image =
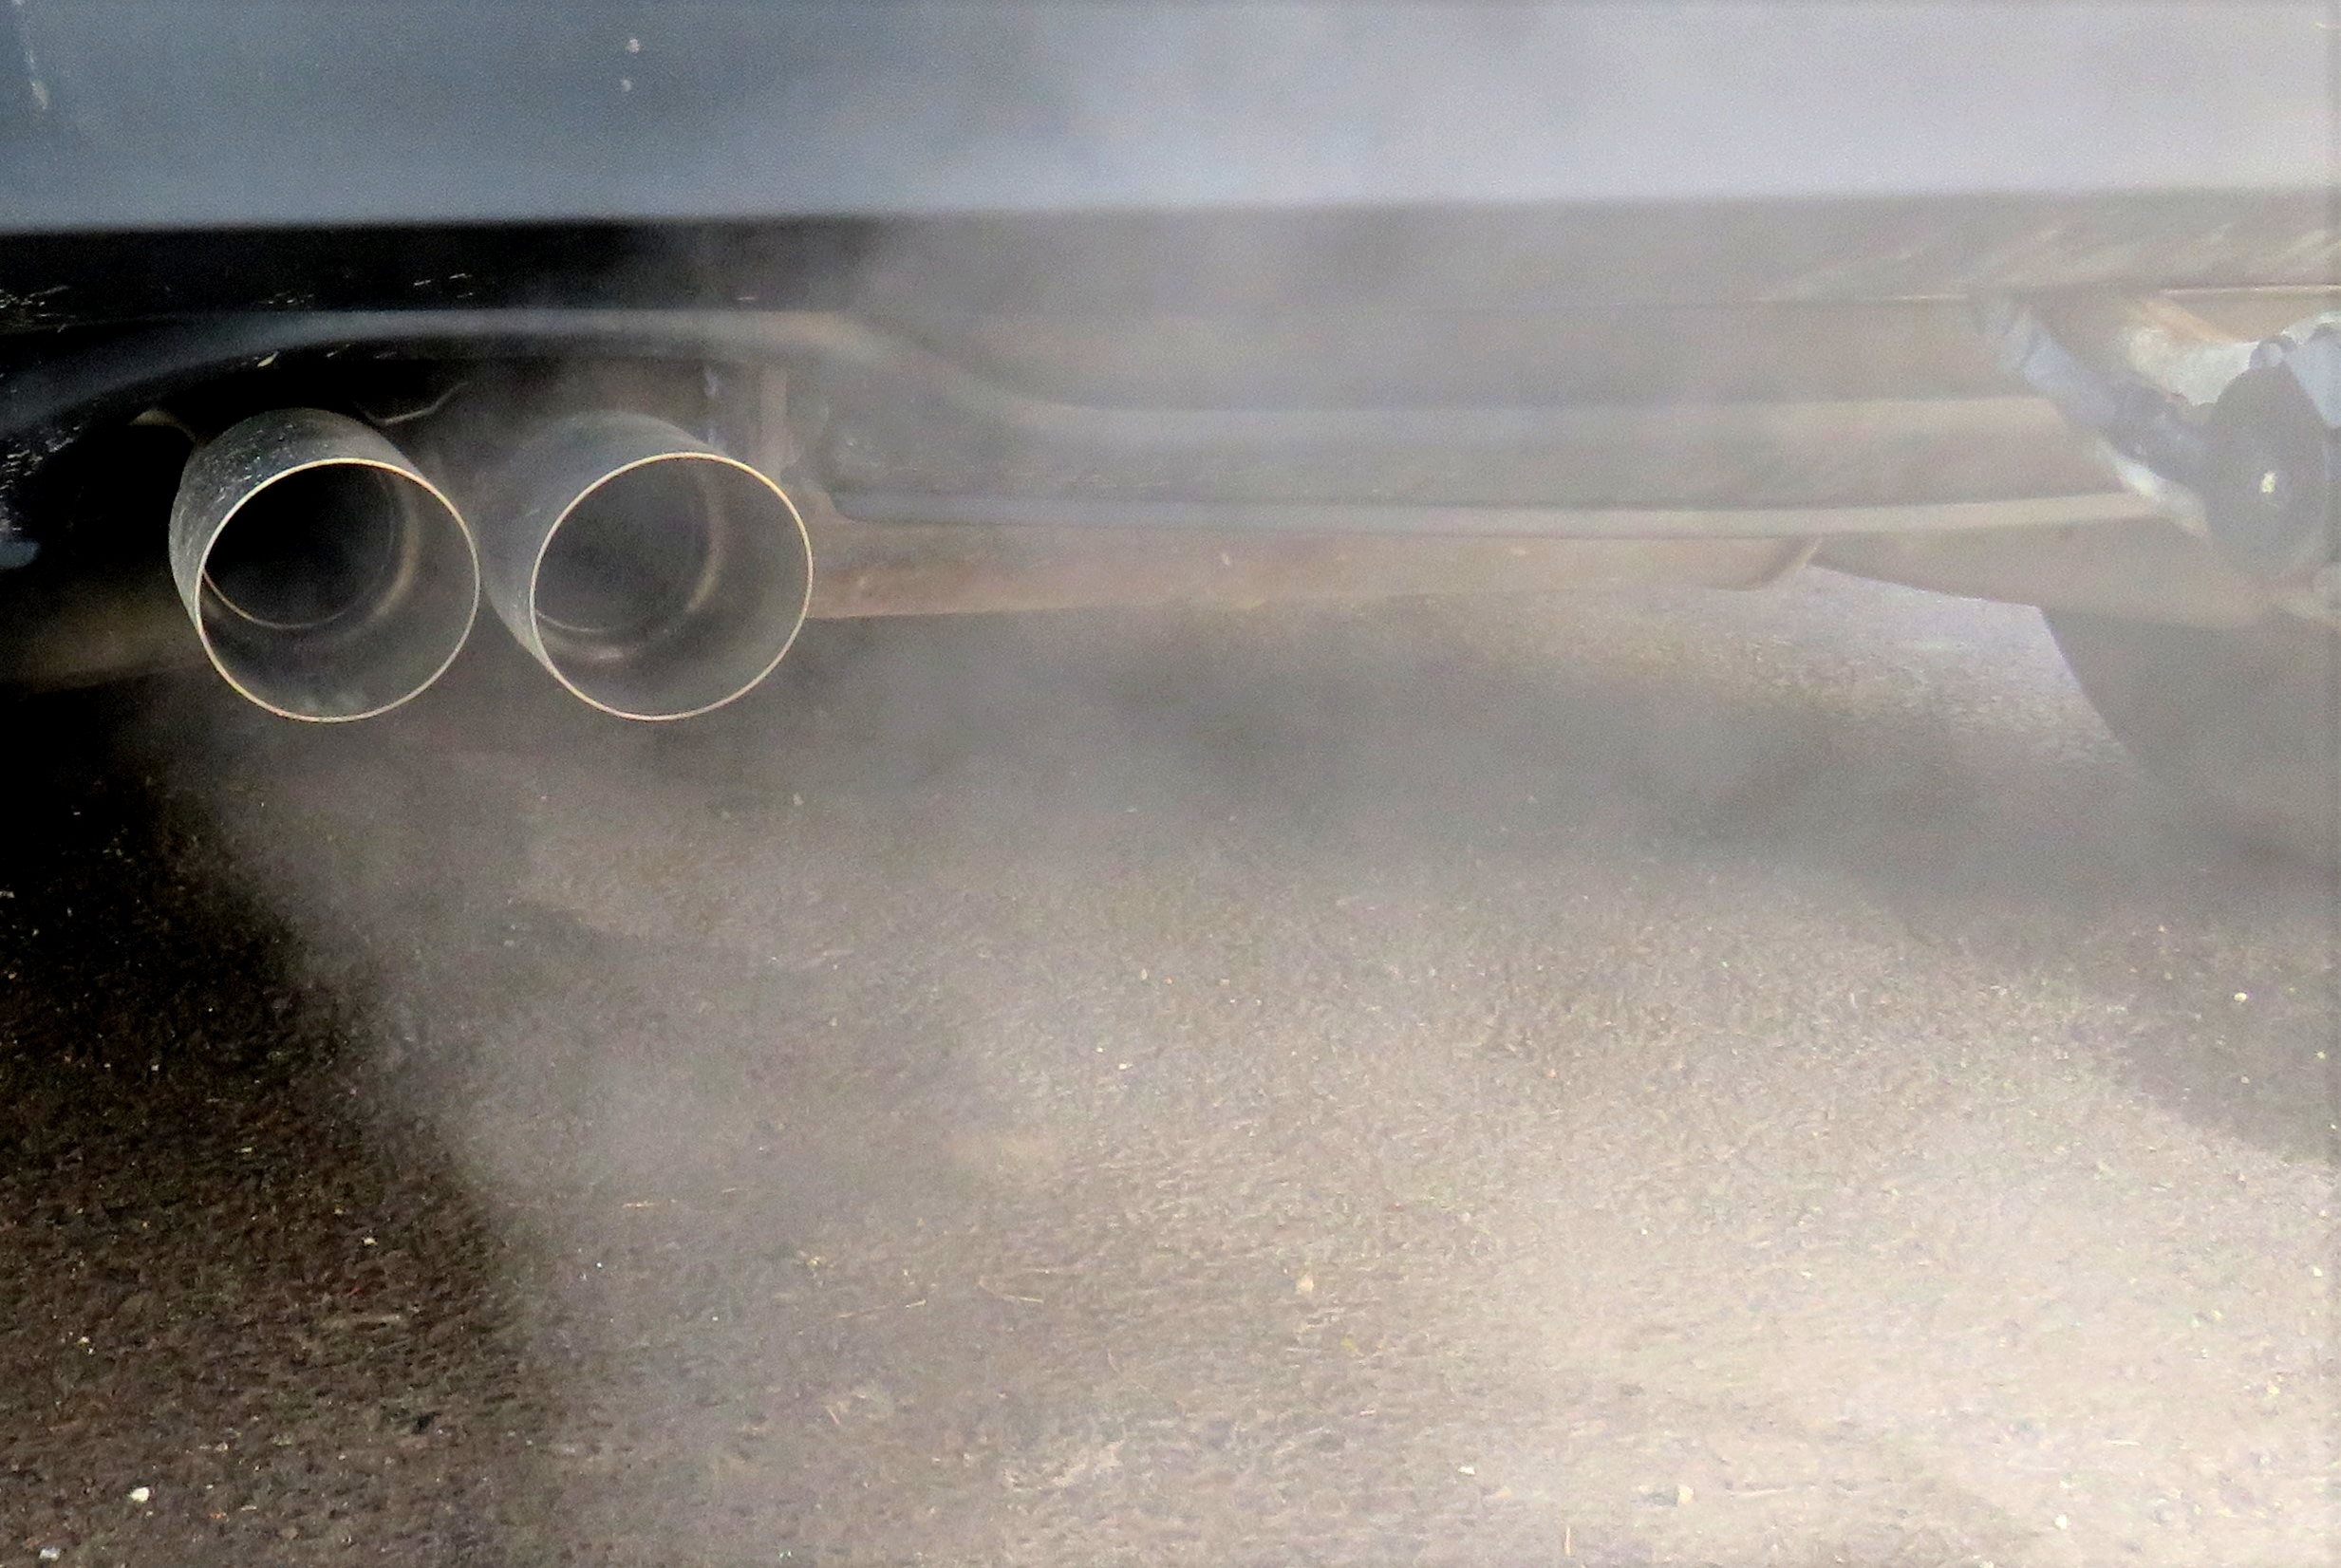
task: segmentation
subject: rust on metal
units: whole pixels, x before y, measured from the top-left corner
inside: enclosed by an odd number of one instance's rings
[[[1537,592],[1660,582],[1729,588],[1761,587],[1796,563],[1807,546],[1795,539],[1656,540],[1280,535],[1188,530],[1105,530],[1078,527],[968,527],[946,524],[872,524],[832,515],[810,521],[815,562],[811,616],[829,619],[1186,603],[1246,607],[1282,602],[1477,592]]]

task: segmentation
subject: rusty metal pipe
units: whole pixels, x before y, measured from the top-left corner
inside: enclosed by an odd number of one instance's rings
[[[1114,531],[1085,527],[972,527],[946,524],[871,524],[819,513],[808,513],[819,571],[810,613],[815,619],[1016,612],[1114,606],[1202,605],[1246,608],[1274,604],[1494,592],[1544,593],[1659,583],[1745,588],[1771,582],[1797,565],[1810,542],[1791,539],[1601,540],[1217,533],[1187,529]]]
[[[283,409],[248,417],[196,451],[185,465],[170,518],[168,551],[174,584],[211,663],[240,694],[280,716],[314,721],[348,721],[380,714],[421,693],[453,661],[468,637],[478,597],[478,558],[469,531],[455,506],[384,438],[357,420],[318,409]]]

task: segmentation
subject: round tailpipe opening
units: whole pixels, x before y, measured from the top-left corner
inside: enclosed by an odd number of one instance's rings
[[[350,720],[379,714],[421,693],[454,661],[469,633],[478,600],[478,562],[470,533],[453,504],[381,435],[356,420],[320,409],[290,409],[256,415],[234,425],[188,458],[170,519],[170,556],[175,583],[214,666],[241,695],[282,716],[318,721]]]
[[[652,720],[691,717],[746,694],[778,664],[804,620],[810,595],[811,551],[802,520],[785,494],[766,476],[659,420],[633,414],[599,414],[564,420],[525,445],[496,490],[499,502],[485,518],[486,573],[491,603],[525,648],[576,697],[615,716]]]

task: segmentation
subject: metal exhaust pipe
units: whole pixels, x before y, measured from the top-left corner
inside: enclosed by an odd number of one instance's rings
[[[525,443],[492,489],[496,504],[483,517],[483,564],[489,602],[525,649],[573,695],[607,713],[648,721],[691,717],[745,695],[779,663],[805,618],[810,599],[812,554],[803,520],[785,493],[765,476],[660,420],[633,413],[596,413],[563,420]]]
[[[467,638],[478,599],[478,561],[470,532],[454,505],[384,438],[354,419],[301,407],[247,418],[192,454],[183,472],[169,523],[169,559],[178,594],[215,667],[241,695],[282,717],[341,722],[377,715],[420,694],[454,661]]]

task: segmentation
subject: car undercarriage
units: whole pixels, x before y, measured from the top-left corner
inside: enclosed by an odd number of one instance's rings
[[[507,633],[572,695],[622,718],[685,719],[744,693],[781,661],[802,621],[1083,606],[1541,590],[1653,581],[1755,588],[1811,567],[2044,607],[2115,728],[2201,783],[2234,746],[2330,748],[2328,705],[2298,695],[2238,729],[2163,711],[2204,640],[2318,683],[2332,658],[2341,438],[2340,263],[2315,7],[2266,5],[2214,18],[2132,6],[1965,7],[1628,6],[1496,9],[1443,30],[1435,8],[1152,8],[716,7],[654,17],[523,6],[497,41],[445,8],[287,18],[222,0],[171,25],[137,8],[17,8],[20,62],[0,163],[20,198],[0,253],[0,680],[20,689],[84,683],[205,656],[244,694],[289,718],[357,719],[419,696],[475,636]],[[1919,113],[1851,73],[1863,61],[1946,72],[1960,89]],[[738,125],[768,157],[717,157],[703,133],[719,103]],[[2330,818],[2322,781],[2250,816]],[[1597,81],[1589,60],[1672,65]],[[419,49],[431,22],[473,52]],[[1639,125],[1663,159],[1618,159]]]

